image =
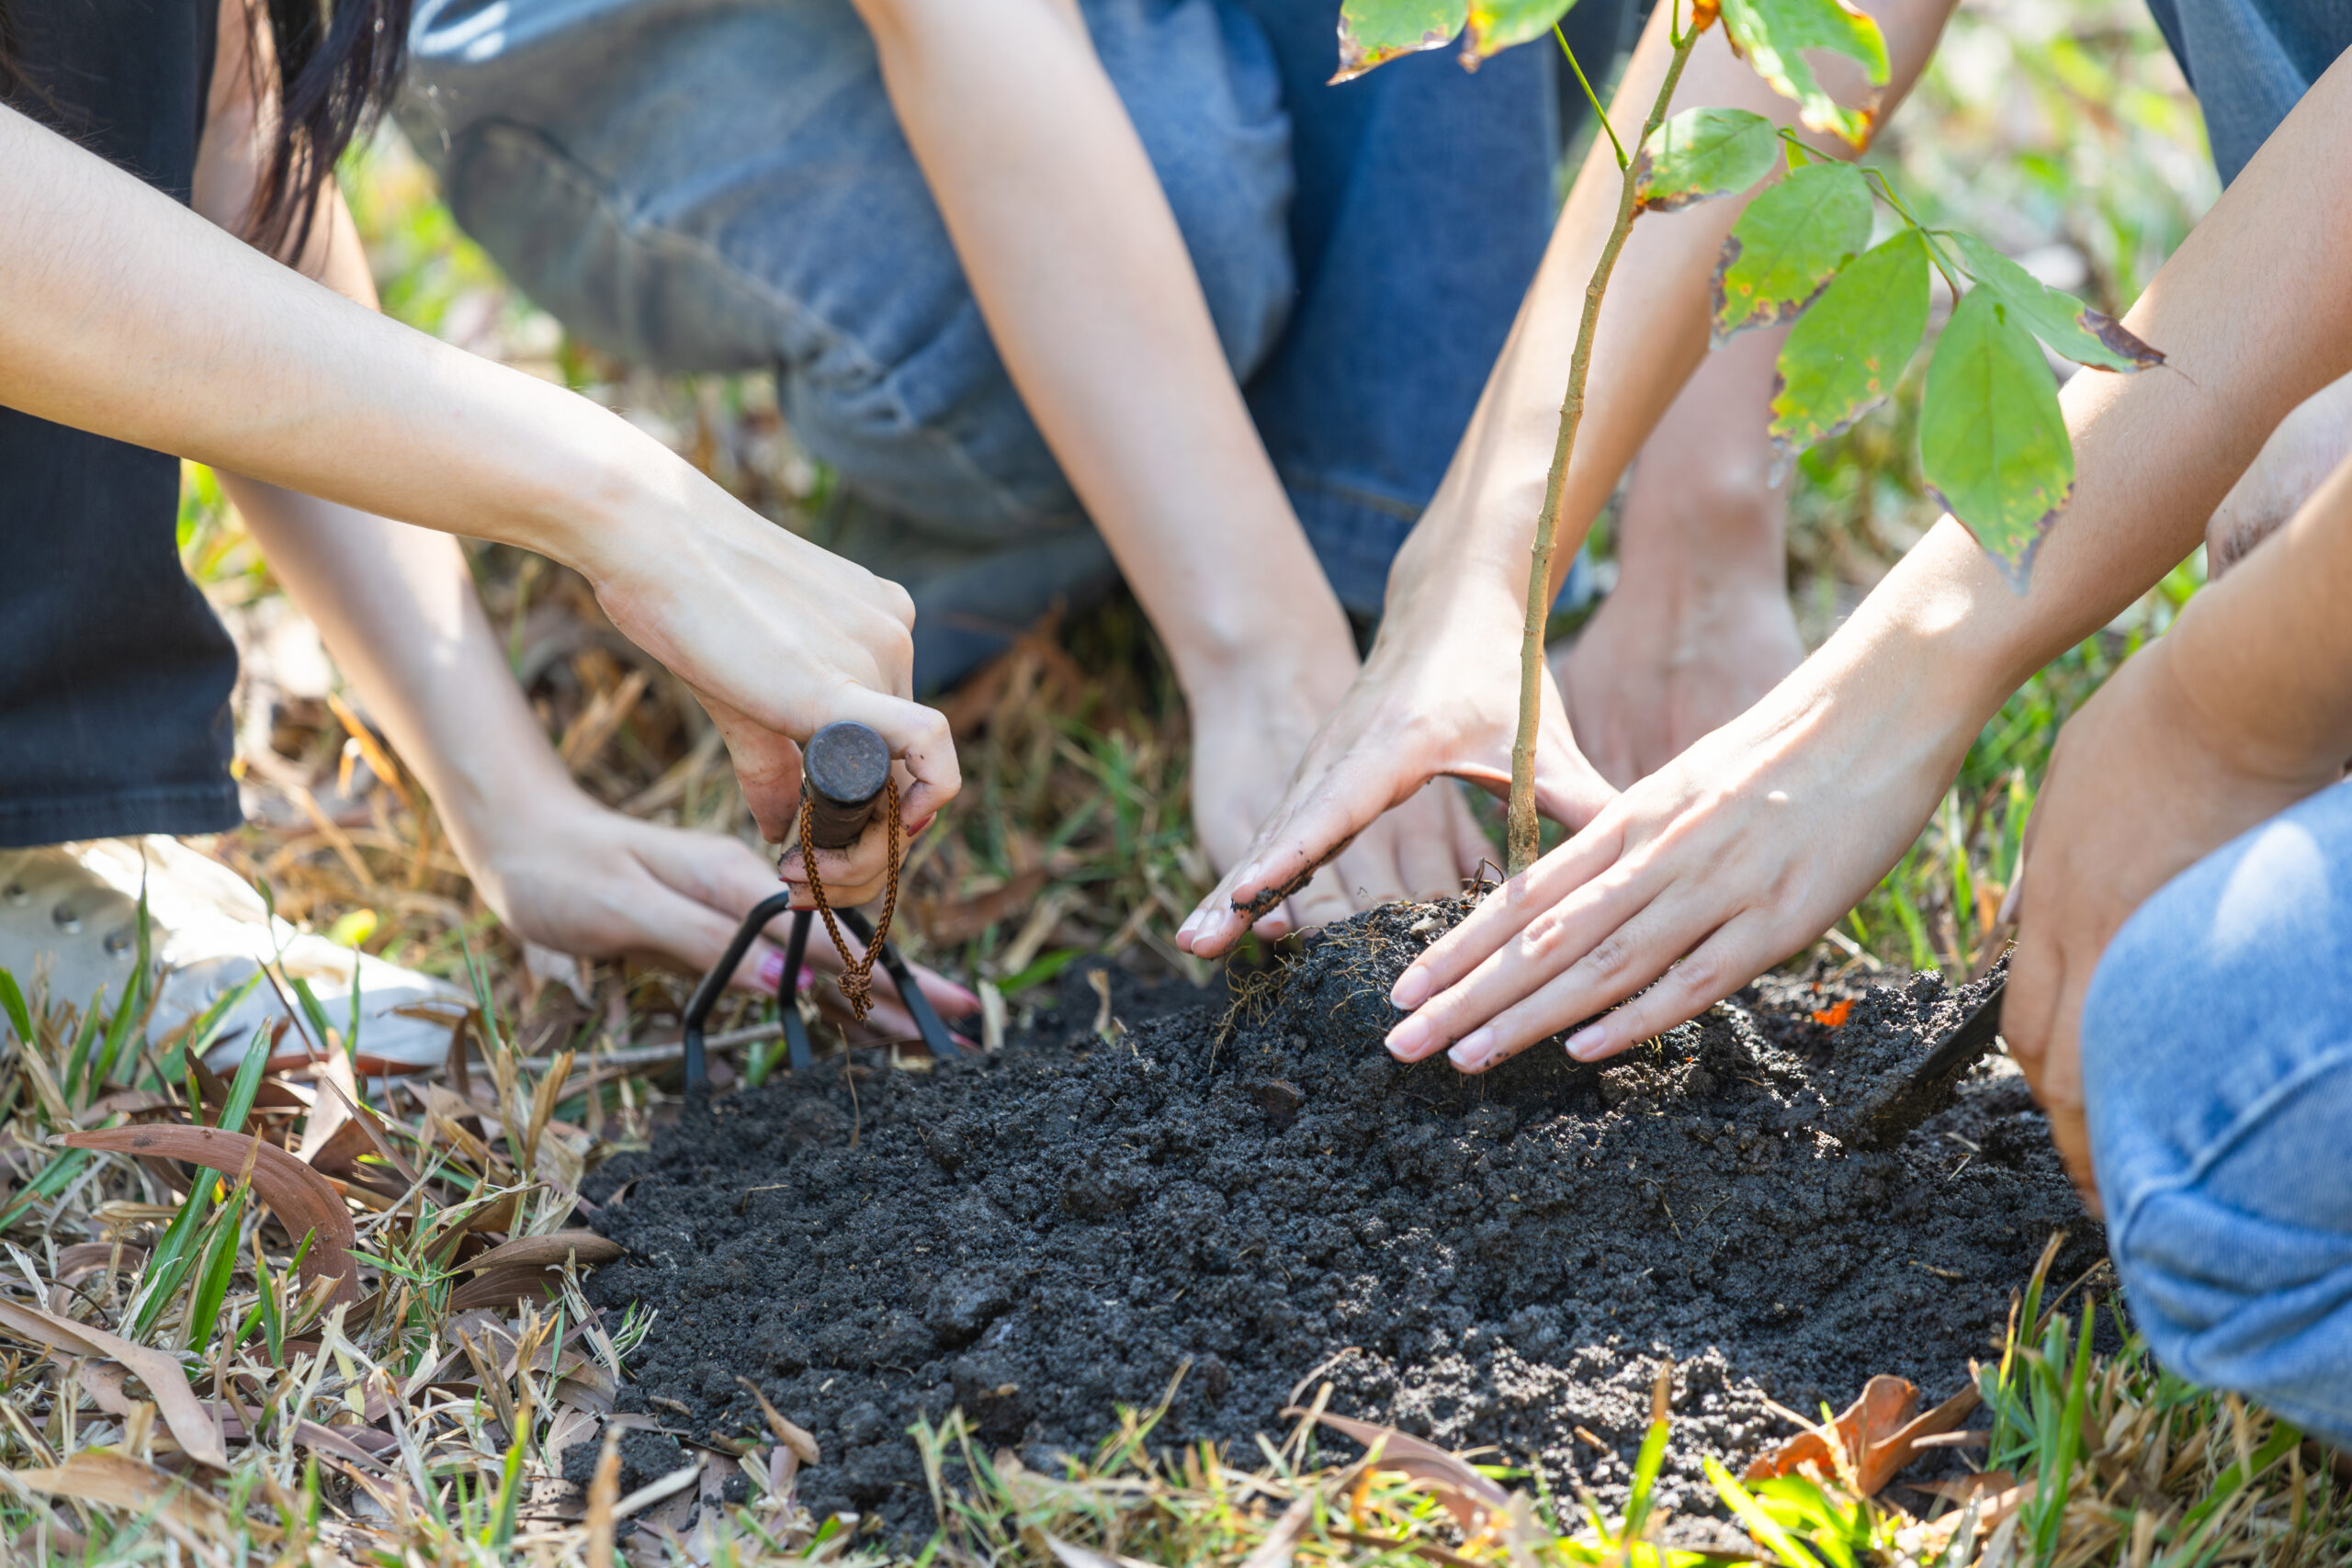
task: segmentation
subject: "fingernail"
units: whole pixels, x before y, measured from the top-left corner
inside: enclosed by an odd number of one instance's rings
[[[1580,1031],[1566,1041],[1566,1049],[1570,1055],[1579,1061],[1589,1062],[1597,1059],[1601,1054],[1606,1042],[1606,1030],[1601,1024],[1592,1024]]]
[[[1448,1053],[1450,1060],[1461,1070],[1476,1070],[1486,1066],[1498,1042],[1492,1027],[1483,1026],[1454,1043]]]
[[[771,950],[763,954],[760,961],[757,971],[757,982],[763,989],[774,989],[784,976],[785,957],[781,953]]]
[[[1411,966],[1402,974],[1393,987],[1390,998],[1393,1005],[1402,1010],[1410,1010],[1421,1005],[1430,994],[1431,987],[1429,972],[1420,966]]]
[[[1197,909],[1178,929],[1175,939],[1180,945],[1188,942],[1203,923],[1203,915]]]
[[[1415,1059],[1425,1051],[1430,1033],[1429,1024],[1418,1016],[1401,1021],[1386,1035],[1385,1045],[1391,1054],[1402,1059]]]
[[[977,1010],[981,1006],[981,998],[977,993],[951,980],[946,980],[945,984],[950,989],[958,1007],[967,1011]]]

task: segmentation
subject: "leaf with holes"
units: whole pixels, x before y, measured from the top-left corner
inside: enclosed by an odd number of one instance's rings
[[[1339,66],[1330,82],[1334,85],[1357,77],[1386,62],[1412,52],[1443,47],[1462,30],[1465,20],[1465,0],[1343,0],[1339,20]]]
[[[1725,242],[1714,277],[1713,338],[1717,346],[1745,330],[1781,324],[1795,319],[1847,262],[1868,244],[1872,213],[1870,193],[1861,175],[1849,164],[1823,163],[1806,165],[1761,193],[1749,205]]]
[[[1844,267],[1792,331],[1779,356],[1770,433],[1780,452],[1790,455],[1844,430],[1890,395],[1924,335],[1929,307],[1929,264],[1926,244],[1917,231],[1907,227]]]
[[[1684,110],[1663,124],[1636,157],[1636,200],[1644,211],[1673,211],[1703,200],[1747,191],[1768,175],[1780,154],[1779,129],[1765,117],[1737,108],[1709,107]]]
[[[2070,294],[2041,283],[2022,266],[1971,233],[1940,231],[1939,237],[1951,241],[1960,254],[1962,266],[1979,287],[1989,291],[2009,310],[2010,316],[2060,355],[2083,366],[2129,374],[2164,364],[2166,357],[2104,313],[2088,307]]]
[[[252,1156],[252,1188],[291,1235],[313,1235],[316,1240],[303,1258],[300,1272],[306,1283],[323,1277],[337,1280],[330,1302],[343,1304],[358,1301],[356,1269],[350,1256],[356,1235],[343,1200],[327,1179],[280,1147],[237,1132],[184,1126],[134,1126],[73,1133],[63,1140],[67,1146],[182,1160],[235,1177]]]
[[[2052,378],[2037,342],[1991,290],[1978,288],[1962,297],[1930,360],[1920,418],[1919,439],[1923,475],[1937,496],[2004,570],[2017,592],[2023,593],[2039,544],[2071,493],[2075,461]]]
[[[1856,109],[1838,104],[1821,86],[1803,55],[1809,50],[1825,50],[1843,54],[1861,64],[1873,86],[1883,86],[1890,74],[1884,38],[1873,19],[1838,0],[1723,0],[1721,17],[1732,43],[1767,84],[1798,104],[1801,122],[1812,130],[1837,134],[1857,148],[1866,144],[1876,118],[1878,95]]]
[[[1463,60],[1464,66],[1472,69],[1501,51],[1542,38],[1573,8],[1577,0],[1470,0]]]

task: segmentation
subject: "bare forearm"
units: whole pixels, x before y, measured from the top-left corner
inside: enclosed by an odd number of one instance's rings
[[[593,525],[628,495],[688,491],[697,476],[624,423],[576,397],[400,327],[291,272],[129,175],[9,110],[0,108],[0,402],[44,418],[200,460],[434,528],[514,542],[595,571],[613,540]]]
[[[1441,491],[1391,578],[1391,610],[1442,583],[1472,584],[1516,601],[1524,597],[1529,543],[1542,500],[1586,288],[1615,220],[1621,175],[1606,137],[1597,139],[1571,191],[1543,262]],[[1724,240],[1746,206],[1746,197],[1731,197],[1638,220],[1618,261],[1596,333],[1584,413],[1563,492],[1555,578],[1672,400],[1706,356],[1713,280]],[[1732,55],[1720,27],[1702,37],[1676,90],[1673,107],[1734,106],[1792,125],[1795,110]],[[1879,19],[1888,37],[1892,79],[1883,97],[1883,119],[1916,82],[1949,15],[1951,0],[1882,0],[1863,7]],[[1631,147],[1668,66],[1670,6],[1655,10],[1610,109],[1619,138]],[[1860,99],[1860,77],[1833,62],[1824,72],[1843,96]],[[1703,447],[1713,433],[1694,430],[1690,441]],[[1824,152],[1852,155],[1842,144],[1824,144]]]
[[[1046,0],[861,0],[901,123],[929,180],[994,339],[1037,423],[1182,667],[1234,659],[1285,626],[1343,640],[1346,627],[1256,433],[1225,356],[1177,225],[1148,159],[1073,8]]]

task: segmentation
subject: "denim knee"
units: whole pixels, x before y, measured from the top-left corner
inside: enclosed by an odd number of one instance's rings
[[[1081,523],[1078,503],[999,359],[933,199],[890,110],[869,36],[845,0],[424,0],[411,31],[415,62],[400,120],[442,179],[457,218],[532,296],[585,338],[636,363],[684,372],[779,367],[780,396],[798,438],[870,499],[979,543]],[[1287,124],[1275,75],[1251,24],[1212,0],[1082,0],[1098,53],[1126,105],[1182,227],[1227,355],[1243,376],[1270,351],[1289,308],[1293,279],[1283,220],[1291,193]]]
[[[2336,785],[2240,837],[2162,887],[2118,931],[2087,990],[2082,1021],[2083,1071],[2094,1165],[2109,1213],[2109,1243],[2136,1321],[2165,1364],[2197,1382],[2241,1392],[2336,1443],[2352,1442],[2352,785]]]

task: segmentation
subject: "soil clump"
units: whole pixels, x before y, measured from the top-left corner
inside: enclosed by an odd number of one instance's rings
[[[1151,1406],[1189,1362],[1156,1440],[1227,1443],[1244,1464],[1295,1393],[1329,1381],[1332,1410],[1534,1467],[1556,1494],[1622,1497],[1661,1356],[1673,1357],[1676,1418],[1662,1500],[1704,1507],[1703,1454],[1738,1466],[1791,1428],[1770,1407],[1842,1406],[1874,1372],[1909,1377],[1931,1402],[1956,1391],[1996,1343],[2009,1303],[2053,1229],[2068,1229],[2061,1278],[2095,1263],[2104,1242],[2066,1182],[2019,1075],[1997,1056],[1967,1076],[1952,1105],[1886,1151],[1849,1151],[1817,1128],[1928,1050],[1974,999],[1930,975],[1872,988],[1775,976],[1649,1045],[1590,1067],[1547,1042],[1475,1078],[1437,1058],[1407,1067],[1381,1049],[1394,976],[1467,908],[1460,903],[1381,908],[1331,929],[1224,1017],[1179,985],[1145,992],[1118,976],[1102,1035],[1098,994],[1081,974],[1000,1055],[893,1073],[833,1058],[808,1075],[693,1107],[647,1151],[611,1161],[587,1185],[600,1228],[628,1250],[589,1280],[590,1298],[613,1314],[634,1303],[657,1314],[619,1401],[693,1441],[763,1431],[745,1376],[824,1449],[798,1484],[812,1510],[878,1513],[900,1534],[928,1534],[932,1510],[908,1427],[959,1405],[984,1437],[1046,1470],[1113,1429],[1114,1403]]]

